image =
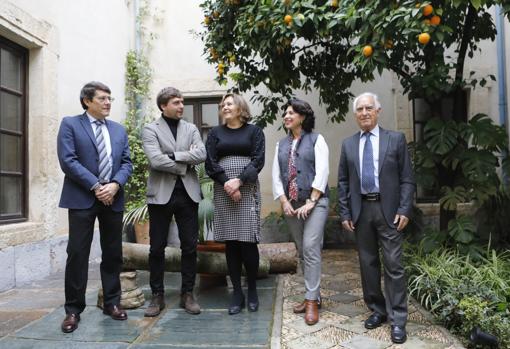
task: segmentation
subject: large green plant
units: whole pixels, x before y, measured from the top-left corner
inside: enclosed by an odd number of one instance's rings
[[[133,165],[133,173],[125,188],[126,194],[126,207],[127,213],[124,221],[131,223],[147,219],[146,200],[146,189],[148,170],[148,162],[143,150],[141,131],[143,126],[147,121],[148,117],[141,105],[141,101],[148,96],[151,77],[151,70],[148,62],[145,56],[134,51],[129,51],[126,57],[126,73],[125,100],[127,107],[127,116],[124,122],[127,131]]]
[[[208,239],[207,233],[213,231],[214,205],[213,199],[214,195],[214,183],[212,179],[206,174],[205,167],[205,163],[201,163],[195,166],[201,189],[202,195],[202,199],[199,204],[198,212],[199,228],[199,242],[203,242]]]
[[[406,248],[405,254],[409,293],[428,309],[446,326],[451,330],[468,338],[469,333],[474,326],[479,326],[483,330],[496,335],[500,338],[501,347],[508,347],[510,343],[510,256],[508,252],[499,254],[493,250],[487,249],[485,253],[476,260],[450,249],[437,249],[430,253],[426,253],[422,248],[414,249]]]
[[[447,232],[450,222],[456,218],[456,203],[475,199],[481,204],[498,186],[495,169],[500,164],[494,154],[506,147],[503,130],[494,125],[484,116],[477,116],[467,125],[460,110],[465,110],[465,88],[483,86],[491,76],[482,76],[474,72],[465,72],[465,60],[478,52],[480,41],[495,38],[496,30],[489,8],[499,3],[508,18],[510,4],[503,0],[435,0],[419,2],[414,0],[259,0],[253,1],[231,0],[205,0],[202,4],[205,30],[201,33],[208,62],[217,66],[219,83],[226,83],[227,77],[232,80],[235,89],[242,91],[254,90],[253,100],[262,104],[261,113],[255,120],[261,127],[275,121],[282,103],[298,90],[318,89],[320,100],[325,106],[331,120],[340,122],[344,120],[352,96],[349,89],[354,80],[369,81],[386,69],[394,73],[410,98],[421,98],[428,106],[426,137],[417,144],[415,158],[420,182],[434,187],[441,196],[440,227]],[[446,98],[451,100],[451,109],[442,108]],[[460,243],[474,239],[461,234]],[[487,134],[494,134],[495,140],[487,139]]]

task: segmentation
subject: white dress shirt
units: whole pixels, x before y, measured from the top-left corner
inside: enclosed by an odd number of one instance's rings
[[[108,133],[108,128],[106,127],[106,123],[103,123],[101,127],[102,132],[105,143],[105,147],[107,152],[108,160],[111,168],[113,169],[112,155],[112,150],[109,132]],[[97,119],[91,116],[90,114],[86,113],[91,125],[95,136],[97,133],[97,128],[100,126],[97,126],[95,122]]]
[[[328,183],[329,169],[329,150],[326,142],[323,136],[319,134],[314,147],[315,163],[315,176],[312,184],[312,188],[317,189],[323,194]],[[272,170],[272,187],[274,200],[277,200],[280,196],[286,194],[280,176],[280,168],[278,159],[279,143],[277,143],[275,153]],[[298,142],[294,139],[292,146],[293,150]]]
[[[370,131],[371,135],[370,138],[372,145],[374,164],[374,176],[375,182],[376,192],[379,192],[379,178],[378,174],[379,156],[379,150],[380,130],[378,124]],[[360,131],[359,154],[360,174],[360,178],[362,178],[363,151],[366,141],[366,137],[363,137],[364,131]],[[361,194],[367,194],[363,188],[361,188]],[[361,186],[361,180],[360,183]]]

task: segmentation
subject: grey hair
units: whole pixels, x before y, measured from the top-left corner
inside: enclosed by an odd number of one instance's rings
[[[375,107],[377,110],[381,109],[381,104],[377,95],[371,92],[364,92],[356,97],[353,102],[353,112],[356,112],[357,104],[358,100],[362,97],[372,97],[374,101],[375,105]]]

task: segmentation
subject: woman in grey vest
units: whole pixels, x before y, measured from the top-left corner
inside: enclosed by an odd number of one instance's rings
[[[229,274],[233,287],[233,297],[228,311],[230,315],[238,314],[245,305],[245,300],[241,285],[241,273],[243,263],[246,271],[248,287],[248,310],[254,312],[258,310],[259,303],[257,293],[256,285],[259,263],[258,243],[260,239],[260,212],[261,204],[258,174],[264,166],[265,154],[265,141],[263,132],[258,126],[247,123],[251,118],[248,104],[240,95],[228,93],[224,96],[220,105],[220,115],[224,124],[213,128],[209,133],[206,142],[207,158],[205,164],[207,173],[214,181],[214,240],[226,242],[226,257]]]
[[[328,147],[322,135],[312,132],[315,122],[314,112],[307,102],[297,99],[291,99],[287,104],[283,119],[284,125],[288,133],[287,137],[281,139],[277,145],[272,170],[274,200],[279,199],[285,216],[299,253],[305,281],[306,294],[303,302],[293,308],[295,313],[305,313],[305,323],[312,326],[319,321],[321,261],[321,256],[324,228],[328,214],[328,198],[329,152]]]

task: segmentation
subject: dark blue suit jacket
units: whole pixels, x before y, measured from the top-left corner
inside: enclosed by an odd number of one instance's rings
[[[61,168],[65,175],[63,187],[60,200],[59,207],[73,209],[86,209],[91,208],[95,201],[95,194],[91,189],[98,181],[99,172],[98,167],[99,154],[98,154],[95,135],[86,113],[76,116],[64,117],[61,123],[57,140],[58,156]],[[123,126],[111,120],[105,120],[110,137],[112,152],[112,181],[119,183],[121,187],[114,199],[112,210],[119,212],[124,210],[124,197],[123,188],[132,172],[132,168],[127,135]]]
[[[410,218],[412,213],[413,197],[416,188],[411,161],[404,133],[386,130],[380,127],[379,160],[379,183],[381,207],[388,226],[395,227],[393,223],[396,213],[400,214]],[[358,132],[342,142],[338,174],[338,198],[341,221],[352,220],[355,225],[360,215],[362,200],[361,195],[360,172],[359,149],[360,133]]]

